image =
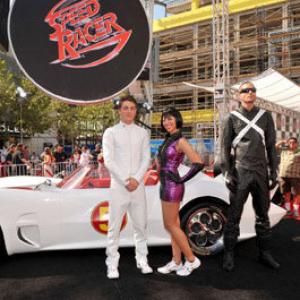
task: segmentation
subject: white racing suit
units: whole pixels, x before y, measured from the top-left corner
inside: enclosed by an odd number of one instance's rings
[[[118,266],[120,255],[118,251],[121,225],[124,214],[128,213],[133,225],[136,250],[136,261],[147,261],[147,256],[148,252],[147,247],[146,231],[147,219],[147,211],[144,185],[143,180],[144,175],[150,163],[150,154],[149,137],[146,130],[134,124],[128,125],[121,122],[116,125],[107,129],[104,134],[103,139],[103,144],[104,164],[110,172],[111,178],[111,200],[109,204],[109,215],[108,244],[106,250],[107,259],[105,264],[110,265]],[[130,193],[125,187],[126,181],[129,177],[135,178],[139,183],[138,189]]]

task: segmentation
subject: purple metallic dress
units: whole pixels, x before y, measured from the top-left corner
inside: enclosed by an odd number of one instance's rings
[[[169,178],[165,173],[171,172],[179,175],[178,170],[179,165],[181,164],[184,158],[184,153],[178,152],[176,148],[178,141],[181,137],[181,133],[176,133],[165,140],[165,141],[160,150],[159,156],[161,168],[160,173],[160,180],[161,184],[160,189],[160,196],[161,200],[169,202],[179,202],[182,200],[184,193],[184,183],[176,183]]]

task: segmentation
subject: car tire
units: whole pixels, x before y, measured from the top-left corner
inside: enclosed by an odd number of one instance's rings
[[[194,206],[188,209],[183,215],[181,219],[181,227],[187,236],[190,245],[194,253],[200,255],[204,256],[213,255],[219,252],[223,249],[223,241],[224,227],[227,220],[226,215],[226,206],[218,203],[212,202],[201,202],[203,203],[198,203]]]

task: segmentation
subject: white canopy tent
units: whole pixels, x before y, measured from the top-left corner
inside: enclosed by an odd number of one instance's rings
[[[257,89],[257,96],[258,100],[265,102],[265,104],[269,103],[281,108],[292,111],[296,113],[300,113],[300,88],[297,84],[290,80],[274,69],[270,68],[262,73],[258,76],[247,79],[252,82],[253,82]],[[189,83],[183,83],[187,85],[196,88],[203,89],[214,94],[214,88],[210,86],[201,85],[197,85]],[[241,83],[240,82],[231,86],[233,95],[237,91]]]
[[[269,69],[264,72],[258,76],[250,79],[251,82],[253,82],[257,89],[257,97],[264,100],[297,112],[300,112],[300,87],[292,81],[287,78],[280,73],[273,69]],[[240,84],[240,83],[232,86],[234,90],[238,89]]]

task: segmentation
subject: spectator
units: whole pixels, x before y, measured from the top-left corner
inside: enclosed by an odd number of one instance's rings
[[[104,160],[103,151],[101,147],[101,150],[97,157],[98,167],[98,172],[101,178],[106,177],[104,176],[109,176],[108,171],[105,166],[104,164]]]
[[[45,177],[53,177],[54,174],[53,171],[52,165],[55,161],[55,159],[51,152],[50,148],[48,147],[47,146],[44,150],[43,163],[43,173]]]
[[[45,151],[43,151],[40,155],[39,157],[42,162],[44,159]],[[45,148],[44,147],[44,149],[45,149]]]
[[[5,164],[13,164],[13,154],[14,154],[16,150],[16,146],[15,144],[11,144],[9,147],[8,152],[5,159]]]
[[[23,147],[25,146],[21,143],[19,143],[13,156],[13,164],[16,164],[17,171],[17,175],[27,175],[27,168],[30,168],[31,166],[30,162],[24,158]]]
[[[300,192],[300,152],[298,148],[298,142],[296,137],[292,137],[287,140],[282,140],[276,143],[276,149],[281,152],[280,159],[279,173],[280,179],[280,186],[281,192],[284,198],[284,207],[286,208],[288,215],[292,215],[294,210],[294,215],[297,219],[299,216]],[[291,196],[293,193],[293,201]]]
[[[38,164],[40,161],[40,159],[36,153],[37,152],[32,152],[31,156],[30,157],[30,161],[34,164]]]
[[[100,144],[96,144],[95,147],[96,148],[92,151],[91,156],[92,154],[92,159],[93,163],[95,163],[96,164],[98,160],[98,156],[101,152],[101,146]]]
[[[76,165],[77,166],[79,164],[81,152],[78,148],[77,146],[76,146],[72,155],[71,158],[72,163]]]
[[[89,151],[88,147],[85,144],[81,149],[81,153],[79,163],[80,167],[83,167],[89,164],[90,160],[93,158]]]
[[[6,156],[8,152],[5,146],[6,145],[3,145],[0,150],[0,163],[4,163],[6,158]]]
[[[103,150],[101,149],[100,153],[98,154],[97,159],[98,163],[99,163],[103,164],[104,162]]]
[[[67,156],[63,149],[63,148],[60,144],[56,144],[58,145],[55,145],[54,150],[53,156],[54,156],[56,164],[55,173],[59,173],[65,170],[65,166],[64,163],[66,162],[67,158]]]
[[[15,144],[11,144],[9,147],[8,152],[5,159],[5,164],[8,165],[7,170],[7,175],[13,175],[13,169],[11,165],[13,164],[13,156],[16,150],[16,146]]]
[[[30,159],[29,149],[27,145],[24,145],[23,148],[23,152],[24,160],[25,158],[28,162]]]

